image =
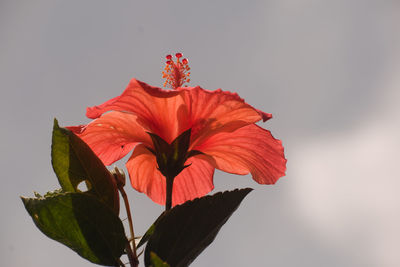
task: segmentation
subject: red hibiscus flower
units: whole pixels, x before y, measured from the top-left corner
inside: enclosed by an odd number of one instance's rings
[[[166,84],[174,90],[164,90],[133,79],[122,94],[98,106],[88,107],[86,116],[94,120],[85,126],[69,127],[86,142],[106,165],[110,165],[134,150],[126,164],[132,186],[137,190],[146,194],[156,203],[165,204],[166,198],[166,177],[173,181],[172,205],[176,205],[208,193],[213,189],[213,175],[215,168],[226,172],[243,175],[250,173],[256,182],[262,184],[274,184],[281,176],[285,175],[286,162],[281,141],[274,138],[269,131],[257,126],[256,122],[270,119],[271,115],[256,109],[249,105],[235,93],[218,90],[213,91],[205,90],[200,87],[182,87],[185,82],[189,81],[189,69],[187,59],[179,60],[183,56],[178,52],[176,62],[172,61],[172,56],[168,55],[164,74]]]

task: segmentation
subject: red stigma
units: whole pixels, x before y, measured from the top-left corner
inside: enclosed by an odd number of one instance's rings
[[[184,58],[180,61],[181,56],[182,58],[182,53],[176,53],[175,56],[176,57],[176,61],[173,60],[171,55],[167,55],[165,58],[167,59],[166,64],[166,65],[163,72],[162,73],[164,78],[166,79],[164,83],[164,87],[168,86],[169,87],[173,89],[177,89],[178,87],[182,87],[186,82],[190,82],[190,71],[189,73],[190,68],[188,65],[188,59]]]

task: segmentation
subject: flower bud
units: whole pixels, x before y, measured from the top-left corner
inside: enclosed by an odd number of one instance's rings
[[[126,179],[125,174],[123,170],[118,168],[119,167],[114,166],[114,169],[110,171],[114,178],[117,184],[117,188],[124,187],[126,183]]]

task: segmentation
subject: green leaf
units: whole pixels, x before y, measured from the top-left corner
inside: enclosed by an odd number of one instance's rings
[[[151,236],[152,235],[153,235],[155,228],[155,223],[153,223],[143,236],[140,240],[137,246],[137,248],[139,248],[147,242]]]
[[[84,141],[83,141],[72,132],[67,129],[59,127],[57,120],[55,118],[53,127],[51,156],[52,158],[52,165],[61,186],[65,192],[80,192],[78,186],[81,182],[85,182],[88,189],[88,193],[92,194],[108,205],[118,214],[119,210],[119,199],[118,190],[115,181],[110,173],[101,161]]]
[[[150,252],[150,256],[151,264],[152,267],[170,267],[170,265],[169,264],[165,262],[157,256],[154,252]]]
[[[166,141],[156,134],[149,132],[146,133],[151,137],[154,146],[154,150],[151,149],[150,151],[152,151],[156,156],[163,153],[165,154],[169,153],[168,151],[170,150],[170,146]]]
[[[163,212],[157,219],[149,228],[140,240],[137,246],[137,248],[138,248],[145,244],[153,234],[155,230],[155,226],[157,225],[160,219],[164,216],[165,212]]]
[[[147,147],[147,149],[155,155],[159,171],[166,177],[173,179],[175,177],[185,168],[190,165],[184,165],[186,161],[189,157],[197,155],[202,153],[199,151],[188,151],[190,143],[191,129],[188,129],[173,140],[171,144],[167,142],[159,136],[153,133],[147,132],[151,138],[153,143],[154,149]]]
[[[125,235],[123,225],[121,221],[118,217],[110,208],[93,196],[86,193],[73,193],[69,192],[60,194],[52,193],[48,197],[32,198],[25,198],[21,197],[26,209],[31,216],[37,227],[47,236],[71,248],[81,256],[94,263],[109,266],[116,266],[118,260],[122,254],[127,241]]]
[[[174,154],[173,157],[176,158],[185,158],[188,152],[189,146],[190,145],[191,129],[189,129],[179,135],[171,144],[171,147],[173,147]]]
[[[244,198],[253,189],[247,188],[238,190],[221,192],[214,195],[202,197],[175,207],[164,214],[155,225],[155,229],[149,240],[145,250],[145,265],[150,267],[151,261],[150,253],[153,252],[173,267],[180,266],[188,266],[215,238],[220,229],[238,207]]]

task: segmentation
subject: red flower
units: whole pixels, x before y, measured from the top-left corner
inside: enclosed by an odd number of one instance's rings
[[[160,164],[160,158],[155,156],[158,147],[154,145],[154,136],[158,136],[170,144],[180,135],[190,129],[190,142],[187,150],[196,152],[185,156],[181,171],[174,180],[172,204],[176,205],[191,199],[205,195],[213,189],[213,174],[215,168],[228,172],[242,175],[250,173],[256,182],[262,184],[274,184],[281,176],[285,175],[286,163],[281,142],[273,137],[270,132],[256,125],[257,121],[270,119],[271,115],[256,109],[249,105],[235,93],[219,90],[211,91],[196,87],[181,87],[189,78],[187,59],[179,60],[181,54],[177,53],[177,62],[173,62],[171,56],[167,56],[167,65],[163,76],[167,78],[166,84],[170,85],[175,90],[164,90],[133,79],[122,94],[98,106],[88,107],[86,116],[94,120],[86,126],[70,128],[86,142],[106,165],[110,165],[134,150],[126,165],[132,185],[135,189],[146,194],[156,203],[165,204],[166,180],[158,168]]]

